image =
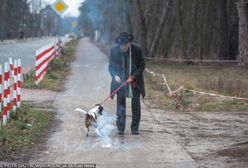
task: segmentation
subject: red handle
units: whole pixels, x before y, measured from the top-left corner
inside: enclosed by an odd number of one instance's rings
[[[101,104],[101,105],[105,102],[118,91],[124,86],[126,85],[127,81],[127,80],[124,82],[117,88],[108,96],[105,98]]]

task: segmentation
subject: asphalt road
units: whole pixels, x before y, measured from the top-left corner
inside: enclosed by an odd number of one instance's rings
[[[35,51],[40,48],[50,43],[56,42],[57,41],[57,37],[47,37],[39,39],[36,38],[32,40],[33,39],[29,39],[25,41],[19,41],[15,43],[11,44],[6,44],[0,45],[0,64],[5,65],[3,64],[7,61],[9,61],[9,57],[12,57],[13,60],[19,58],[23,59],[22,60],[22,66],[24,69],[35,66]],[[62,37],[61,39],[63,43],[64,43],[70,40],[70,39]]]

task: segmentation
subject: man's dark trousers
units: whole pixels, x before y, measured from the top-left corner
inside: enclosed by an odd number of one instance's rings
[[[141,116],[140,101],[140,91],[136,88],[132,88],[133,94],[133,96],[131,102],[132,112],[132,116],[131,131],[138,131]],[[122,95],[117,93],[117,119],[116,123],[117,125],[118,131],[124,132],[125,131],[126,117],[126,97]]]

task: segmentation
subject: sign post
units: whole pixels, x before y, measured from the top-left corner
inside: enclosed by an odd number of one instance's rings
[[[68,9],[68,5],[62,0],[56,0],[52,5],[52,7],[56,13],[60,16]]]
[[[59,15],[58,24],[57,22],[58,31],[57,29],[58,33],[57,31],[58,37],[59,42],[60,40],[60,36],[61,30],[60,32],[62,24],[61,23],[61,17],[64,12],[68,9],[68,5],[62,0],[56,0],[51,6],[53,7],[51,8],[55,10],[54,11]]]

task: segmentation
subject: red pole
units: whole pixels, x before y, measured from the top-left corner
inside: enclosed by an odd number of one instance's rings
[[[102,105],[104,103],[112,96],[124,86],[126,85],[127,81],[127,80],[124,82],[117,88],[108,96],[105,98],[101,104]]]

